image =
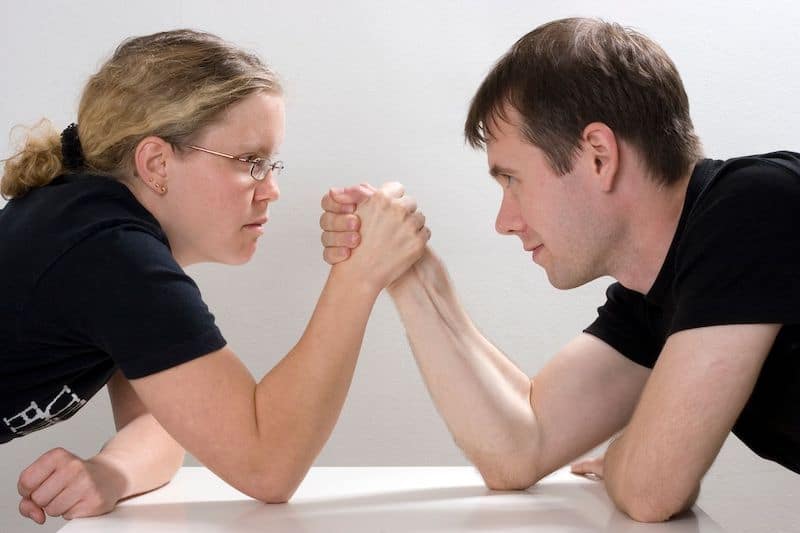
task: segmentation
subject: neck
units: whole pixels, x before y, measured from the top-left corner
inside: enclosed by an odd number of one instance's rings
[[[173,233],[172,229],[167,222],[165,216],[160,212],[158,204],[156,202],[160,199],[149,189],[141,185],[136,179],[127,177],[119,180],[122,184],[126,186],[141,205],[158,221],[170,244],[171,252],[174,258],[181,268],[184,268],[202,261],[181,248],[177,239],[171,238]]]
[[[692,167],[680,180],[667,186],[658,184],[648,177],[635,180],[629,195],[628,213],[625,238],[620,240],[620,249],[615,251],[613,264],[608,273],[629,289],[645,294],[651,289],[663,265],[676,232],[684,204]]]

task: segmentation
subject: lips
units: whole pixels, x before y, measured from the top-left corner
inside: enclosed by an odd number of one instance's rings
[[[268,219],[269,218],[265,216],[265,217],[260,218],[248,224],[245,225],[247,226],[261,226],[267,223]]]

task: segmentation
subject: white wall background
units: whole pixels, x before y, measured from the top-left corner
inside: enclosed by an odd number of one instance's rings
[[[418,199],[433,231],[432,243],[448,264],[464,303],[480,327],[527,372],[533,375],[552,353],[592,320],[608,280],[566,293],[554,290],[514,239],[500,239],[492,230],[500,192],[487,176],[485,156],[464,146],[461,131],[469,99],[495,60],[521,35],[547,20],[573,15],[596,16],[634,26],[661,43],[677,64],[689,94],[695,123],[708,155],[720,158],[781,148],[800,150],[797,130],[800,83],[799,6],[792,1],[560,2],[506,1],[244,2],[140,0],[132,3],[74,0],[45,2],[1,2],[0,11],[0,158],[10,155],[7,133],[14,124],[31,124],[45,115],[61,127],[74,120],[82,85],[124,37],[179,27],[205,29],[259,53],[281,73],[288,93],[288,134],[282,153],[288,168],[281,183],[282,193],[255,259],[245,267],[202,266],[191,270],[230,344],[256,375],[261,376],[281,358],[300,336],[327,273],[319,245],[319,198],[329,186],[400,179]],[[351,392],[335,432],[316,463],[320,465],[466,465],[428,399],[389,298],[381,297],[371,319]],[[757,458],[731,437],[706,482],[699,505],[730,531],[797,531],[800,523],[800,477]],[[113,430],[107,396],[102,392],[71,421],[0,447],[0,531],[54,531],[62,522],[53,518],[42,528],[16,516],[16,482],[19,471],[48,449],[61,445],[84,457],[93,454]]]

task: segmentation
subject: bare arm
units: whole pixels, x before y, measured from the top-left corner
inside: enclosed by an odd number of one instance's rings
[[[55,448],[43,454],[20,474],[17,488],[21,498],[19,506],[20,513],[41,524],[45,522],[47,516],[62,516],[67,519],[103,514],[112,510],[120,499],[151,490],[166,483],[181,465],[184,453],[182,448],[172,439],[147,411],[127,380],[118,371],[107,384],[118,431],[95,456],[85,460],[62,448]]]
[[[128,380],[118,371],[107,384],[117,431],[116,435],[105,444],[102,449],[92,460],[105,465],[114,471],[122,483],[119,499],[142,493],[166,484],[180,467],[184,458],[184,450],[161,426],[147,410]]]
[[[391,292],[407,331],[414,354],[433,399],[456,441],[492,488],[524,488],[605,440],[626,425],[650,371],[625,358],[601,341],[588,335],[580,335],[568,344],[531,380],[503,354],[480,334],[459,303],[443,265],[429,250],[412,271],[394,284]]]
[[[285,502],[295,490],[332,430],[347,393],[369,315],[378,293],[419,258],[429,235],[422,216],[411,212],[407,203],[380,193],[360,206],[362,245],[348,263],[333,267],[306,330],[294,348],[258,384],[229,347],[165,371],[132,381],[134,389],[162,426],[180,443],[220,477],[247,494],[267,502]]]
[[[615,504],[635,519],[648,522],[665,520],[692,505],[697,496],[702,478],[710,467],[753,389],[762,365],[779,330],[779,325],[756,324],[706,327],[678,332],[669,338],[642,394],[641,400],[624,434],[610,446],[606,453],[604,471],[607,489]]]

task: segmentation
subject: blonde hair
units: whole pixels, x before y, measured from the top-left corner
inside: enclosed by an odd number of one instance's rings
[[[83,92],[78,113],[78,133],[84,156],[84,170],[118,177],[132,172],[134,151],[139,142],[147,136],[157,136],[175,145],[182,144],[205,127],[215,122],[225,109],[258,91],[281,94],[282,90],[276,74],[255,55],[242,50],[212,34],[191,30],[174,30],[125,40],[113,55],[88,82]],[[0,190],[5,198],[18,198],[34,188],[44,186],[66,170],[63,159],[59,133],[47,119],[28,129],[18,153],[6,160]]]

